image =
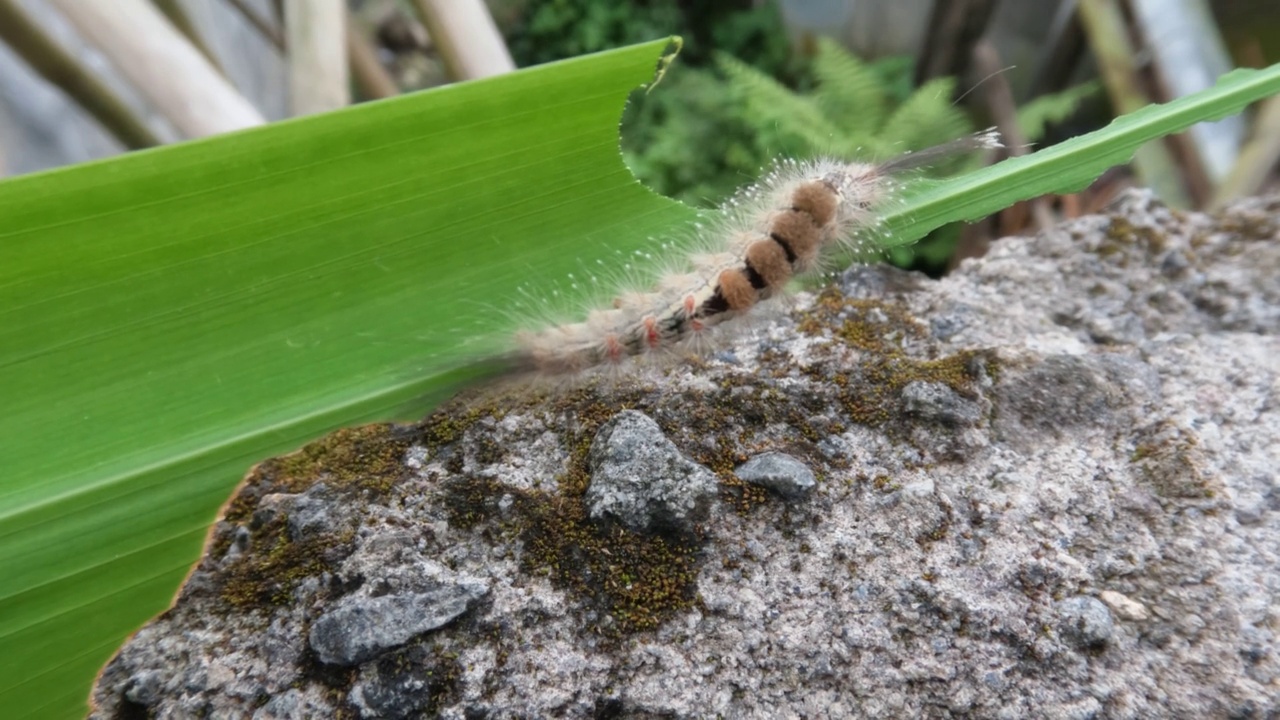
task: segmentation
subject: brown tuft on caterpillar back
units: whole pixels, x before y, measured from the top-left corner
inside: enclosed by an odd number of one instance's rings
[[[757,299],[757,293],[743,272],[735,269],[721,272],[718,279],[718,290],[730,311],[739,311],[747,309],[754,305]]]
[[[771,220],[769,226],[770,237],[782,246],[791,258],[791,264],[797,269],[803,270],[811,265],[821,250],[823,241],[823,229],[813,223],[809,214],[795,210],[787,210],[777,213]]]
[[[833,189],[826,183],[820,180],[812,180],[800,184],[795,190],[791,199],[793,209],[808,214],[813,224],[819,227],[826,226],[834,220],[838,211],[839,199]]]
[[[745,255],[746,263],[760,275],[770,289],[781,289],[790,279],[792,275],[792,267],[784,247],[773,239],[755,241],[747,249]]]

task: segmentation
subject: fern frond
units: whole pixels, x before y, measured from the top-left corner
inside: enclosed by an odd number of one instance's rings
[[[1049,124],[1063,121],[1075,113],[1084,101],[1097,93],[1101,87],[1097,81],[1090,81],[1055,93],[1038,97],[1026,103],[1017,110],[1017,123],[1027,141],[1036,141],[1043,138]]]
[[[883,140],[895,142],[897,152],[919,149],[938,144],[973,132],[972,122],[952,102],[955,85],[955,78],[937,78],[924,84],[891,113],[881,129],[880,135]]]
[[[726,54],[719,54],[715,60],[726,78],[729,90],[745,112],[745,120],[758,131],[762,142],[774,152],[796,155],[808,154],[815,149],[824,150],[840,142],[843,134],[838,126],[830,121],[814,99],[796,93],[770,77]]]
[[[821,38],[818,42],[818,50],[813,61],[813,70],[819,84],[813,97],[826,116],[850,136],[874,134],[884,121],[888,102],[887,91],[881,79],[872,68],[852,55],[830,38]]]

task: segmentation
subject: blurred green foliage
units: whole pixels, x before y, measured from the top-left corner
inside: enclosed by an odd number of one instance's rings
[[[669,74],[656,91],[633,102],[623,121],[623,148],[629,164],[640,179],[657,191],[697,206],[715,206],[743,184],[753,181],[778,157],[809,157],[824,154],[846,157],[886,158],[950,140],[973,131],[973,123],[952,102],[954,80],[936,80],[904,96],[900,88],[909,87],[909,62],[864,63],[832,41],[821,39],[808,63],[809,91],[794,91],[769,75],[725,53],[717,54],[710,68],[689,68]]]
[[[635,0],[621,3],[608,0],[495,0],[491,3],[515,61],[522,67],[571,57],[671,35],[681,35],[686,41],[679,61],[683,67],[697,67],[708,64],[716,51],[729,53],[773,76],[788,77],[797,65],[777,7],[771,1],[758,6],[754,0]]]
[[[777,158],[828,155],[881,159],[944,142],[974,131],[975,123],[954,103],[956,80],[944,77],[913,88],[913,60],[903,56],[865,63],[825,37],[793,45],[775,3],[656,0],[622,3],[587,0],[507,0],[499,11],[513,55],[522,67],[667,35],[681,35],[685,41],[677,65],[650,94],[634,94],[622,120],[622,149],[627,162],[639,179],[655,191],[697,207],[714,208],[744,185],[756,181]],[[916,247],[894,249],[890,258],[897,265],[935,269],[945,264],[955,248],[958,227],[940,229]],[[1039,100],[1021,119],[1030,139],[1041,137],[1047,124],[1069,115],[1094,88],[1089,86]],[[963,162],[931,169],[936,176],[964,170]]]
[[[1097,80],[1082,83],[1053,94],[1036,97],[1018,108],[1017,119],[1021,132],[1030,141],[1036,141],[1044,138],[1048,135],[1050,127],[1064,122],[1077,113],[1084,102],[1093,98],[1101,92],[1102,86]]]

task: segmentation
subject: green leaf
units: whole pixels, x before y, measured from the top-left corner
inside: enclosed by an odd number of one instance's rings
[[[884,248],[911,244],[936,228],[952,222],[977,220],[1018,202],[1046,194],[1076,192],[1092,183],[1104,170],[1127,162],[1144,143],[1185,130],[1196,123],[1216,120],[1239,112],[1251,103],[1280,93],[1280,64],[1263,69],[1239,69],[1222,76],[1214,87],[1161,105],[1152,105],[1121,117],[1101,129],[1026,156],[1011,158],[998,164],[946,180],[917,182],[902,202],[884,214],[886,227],[881,240]]]
[[[640,187],[619,159],[617,125],[628,92],[651,79],[663,41],[247,131],[0,183],[0,454],[0,701],[6,719],[81,715],[93,675],[130,631],[164,608],[195,559],[215,513],[253,462],[292,449],[334,428],[368,420],[417,417],[458,382],[483,370],[468,363],[499,348],[524,284],[535,294],[551,291],[569,275],[642,247],[648,237],[692,218],[693,211]]]

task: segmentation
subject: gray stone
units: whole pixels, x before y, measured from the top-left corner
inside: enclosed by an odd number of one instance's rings
[[[254,713],[252,720],[300,720],[304,717],[302,713],[304,706],[303,694],[298,689],[291,689],[273,697],[263,706]]]
[[[735,474],[744,481],[763,486],[787,498],[798,498],[806,496],[816,485],[815,474],[804,463],[789,455],[778,452],[769,452],[754,457],[736,469]]]
[[[295,541],[330,528],[332,521],[328,510],[332,505],[332,494],[323,483],[317,483],[295,499],[287,508],[290,537]]]
[[[1129,621],[1144,621],[1150,618],[1149,612],[1143,605],[1120,593],[1109,590],[1105,590],[1099,593],[1098,598],[1108,606],[1117,617]]]
[[[352,687],[350,697],[352,704],[361,711],[361,717],[378,718],[412,718],[433,716],[435,709],[432,704],[449,688],[448,678],[454,670],[445,658],[432,657],[428,651],[420,646],[377,662],[368,664]]]
[[[688,531],[694,523],[705,517],[717,493],[717,479],[713,473],[683,456],[652,419],[640,412],[626,409],[612,419],[596,434],[588,458],[592,478],[585,498],[590,518],[597,520],[612,518],[632,530],[641,532],[665,529]]]
[[[441,587],[427,592],[378,597],[350,596],[315,621],[309,634],[309,644],[320,660],[328,664],[349,666],[365,662],[407,642],[415,636],[443,626],[464,613],[479,596],[473,587],[454,585]]]
[[[948,340],[965,331],[973,321],[974,314],[969,307],[954,307],[947,311],[929,318],[930,328],[933,336],[941,340]]]
[[[274,695],[263,705],[252,713],[253,720],[311,720],[312,718],[332,716],[332,703],[313,686],[304,691],[295,688],[291,688]],[[220,717],[219,713],[213,713],[213,717]]]
[[[146,706],[151,705],[158,701],[163,690],[164,678],[160,672],[153,670],[145,670],[134,675],[125,687],[125,696],[132,702]]]
[[[901,392],[904,412],[926,419],[949,425],[974,425],[982,419],[983,409],[977,402],[963,397],[946,384],[938,382],[912,381],[904,386]]]
[[[1074,596],[1058,603],[1059,629],[1073,644],[1086,649],[1100,649],[1106,646],[1112,637],[1114,626],[1112,615],[1106,604],[1093,597],[1083,596]]]

